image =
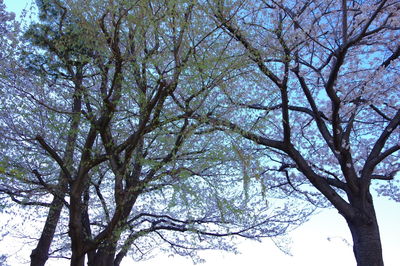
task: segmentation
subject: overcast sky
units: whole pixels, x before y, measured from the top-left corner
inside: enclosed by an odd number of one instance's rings
[[[219,251],[210,251],[201,253],[207,262],[201,265],[208,266],[235,265],[262,266],[270,265],[287,266],[346,266],[355,265],[351,246],[352,240],[345,220],[333,209],[322,210],[307,223],[303,225],[291,234],[292,246],[292,256],[287,256],[274,246],[271,240],[266,239],[261,243],[247,240],[238,246],[241,254],[237,255]],[[384,261],[386,266],[399,266],[400,256],[400,205],[382,198],[375,199],[376,210],[380,227],[382,240]],[[178,257],[169,257],[163,254],[159,254],[152,259],[143,262],[133,263],[128,258],[123,261],[122,265],[153,266],[187,266],[192,265],[191,260]],[[19,259],[8,262],[12,265],[23,265],[27,262],[32,248],[26,246],[22,248],[18,244],[19,240],[6,237],[6,241],[0,242],[0,250],[13,250]],[[20,10],[28,5],[29,0],[4,0],[8,10],[20,14]],[[70,265],[66,259],[62,265],[60,261],[49,262],[48,265],[58,266],[63,265]],[[2,225],[0,220],[0,228],[4,230]]]

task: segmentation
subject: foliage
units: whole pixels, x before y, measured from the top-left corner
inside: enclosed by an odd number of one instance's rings
[[[395,0],[366,1],[338,1],[300,0],[276,1],[217,0],[213,1],[119,1],[37,0],[40,22],[31,24],[16,48],[16,34],[1,43],[8,51],[1,77],[1,92],[2,97],[0,131],[4,136],[0,143],[0,193],[19,205],[28,206],[27,212],[38,211],[36,218],[45,224],[31,258],[44,264],[49,254],[70,257],[72,265],[83,265],[86,256],[90,265],[117,265],[129,252],[137,259],[147,256],[154,248],[167,249],[179,254],[196,257],[196,251],[208,248],[233,249],[232,236],[241,236],[256,239],[281,235],[304,221],[311,211],[309,204],[319,207],[334,206],[345,219],[353,236],[355,256],[359,265],[383,265],[379,230],[371,193],[372,188],[398,201],[399,141],[400,112],[399,107],[399,2]],[[7,15],[0,29],[8,32],[11,17]]]
[[[258,155],[273,161],[266,167],[262,180],[267,188],[283,190],[287,193],[307,200],[319,206],[329,204],[335,207],[348,223],[354,239],[354,251],[359,265],[383,265],[378,227],[370,190],[373,185],[379,193],[398,200],[399,191],[398,182],[394,180],[399,169],[399,123],[400,119],[399,100],[399,65],[400,47],[397,41],[399,37],[399,1],[320,1],[301,0],[293,1],[210,1],[210,15],[222,24],[228,38],[234,38],[241,47],[233,46],[232,51],[240,50],[254,62],[248,75],[241,75],[236,82],[230,82],[230,90],[221,90],[221,101],[216,104],[226,116],[222,116],[217,112],[203,117],[209,124],[237,134],[262,147]],[[374,182],[388,182],[382,186]]]
[[[304,221],[313,208],[294,208],[292,202],[278,203],[275,209],[265,205],[265,188],[253,185],[259,182],[250,178],[253,173],[246,154],[242,152],[239,144],[226,145],[235,141],[217,130],[210,130],[207,122],[192,117],[214,112],[214,100],[220,97],[217,88],[241,73],[240,69],[249,60],[237,61],[236,55],[228,51],[221,29],[205,16],[203,7],[191,1],[85,1],[86,9],[81,9],[82,1],[53,1],[39,0],[38,5],[40,22],[34,22],[25,32],[19,48],[20,54],[14,56],[14,69],[2,78],[1,93],[6,97],[1,106],[1,131],[4,137],[1,141],[1,194],[11,199],[10,208],[15,208],[15,203],[27,207],[25,211],[33,215],[31,219],[43,224],[43,230],[38,230],[38,243],[31,256],[31,263],[35,265],[44,264],[49,256],[59,258],[71,258],[71,265],[83,265],[86,256],[90,265],[118,265],[129,252],[137,260],[147,257],[154,248],[192,257],[197,261],[196,252],[203,249],[214,248],[234,251],[234,235],[255,239],[279,236]]]

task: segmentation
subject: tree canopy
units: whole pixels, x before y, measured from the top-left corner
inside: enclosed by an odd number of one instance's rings
[[[128,253],[139,260],[156,247],[196,258],[196,251],[211,248],[234,250],[232,236],[240,236],[256,239],[283,235],[287,230],[299,224],[311,213],[313,209],[290,206],[290,202],[277,204],[277,208],[268,208],[262,187],[249,187],[249,177],[242,178],[248,167],[248,160],[239,143],[222,132],[210,128],[206,122],[190,117],[213,111],[214,89],[238,74],[241,64],[234,55],[226,53],[226,43],[217,39],[222,33],[219,26],[203,15],[201,6],[189,1],[176,2],[142,1],[92,1],[85,10],[81,8],[82,1],[38,1],[39,21],[33,22],[24,33],[11,72],[2,79],[2,92],[10,99],[2,103],[1,125],[3,134],[1,160],[3,166],[1,192],[15,203],[29,207],[26,211],[36,213],[34,219],[44,224],[40,235],[30,232],[38,241],[31,255],[31,265],[44,265],[48,257],[71,258],[71,265],[83,265],[86,257],[89,265],[118,265]]]
[[[184,0],[165,1],[37,0],[39,20],[20,32],[16,23],[12,28],[13,17],[0,5],[1,54],[0,91],[2,97],[0,123],[0,194],[4,201],[2,208],[29,213],[42,227],[36,232],[26,232],[37,239],[31,258],[31,265],[44,265],[49,257],[67,258],[75,265],[118,265],[127,254],[139,260],[156,248],[196,258],[197,251],[208,248],[234,250],[234,237],[239,236],[255,239],[280,236],[305,221],[315,208],[333,206],[345,218],[353,237],[353,247],[358,266],[383,265],[381,243],[371,190],[399,202],[398,172],[400,167],[399,159],[400,87],[399,72],[400,2],[393,0],[364,2],[347,0],[330,2],[317,0],[257,1],[235,0],[196,1]]]
[[[254,75],[239,80],[234,89],[227,91],[225,99],[239,114],[235,117],[208,116],[208,123],[224,127],[265,148],[267,152],[261,155],[275,162],[275,167],[268,167],[266,182],[281,189],[284,185],[294,193],[315,203],[326,202],[334,206],[347,221],[353,237],[355,255],[358,265],[383,265],[379,232],[370,188],[375,187],[379,193],[398,201],[399,190],[398,183],[394,180],[399,169],[399,124],[400,120],[399,99],[399,58],[400,53],[399,38],[399,1],[339,1],[335,2],[319,1],[216,1],[211,14],[222,24],[227,36],[236,40],[263,78],[253,82]],[[253,96],[249,90],[255,94],[265,90],[270,97]],[[246,87],[246,93],[241,97],[236,94]],[[256,114],[252,117],[248,116],[249,111]]]

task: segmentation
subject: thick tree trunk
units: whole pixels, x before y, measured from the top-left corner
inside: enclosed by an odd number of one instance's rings
[[[89,262],[88,265],[91,266],[112,266],[114,265],[114,261],[116,250],[114,247],[103,247],[105,248],[101,248],[97,251],[93,261]]]
[[[371,195],[368,195],[367,199],[360,201],[356,201],[355,203],[358,215],[350,219],[346,219],[351,232],[353,240],[353,251],[357,262],[357,266],[383,266],[382,248],[379,230]]]
[[[383,266],[382,250],[380,237],[379,230],[376,220],[368,224],[353,224],[349,223],[349,227],[351,231],[353,240],[353,249],[356,260],[358,266]]]
[[[71,261],[70,265],[73,266],[84,266],[85,262],[85,256],[80,254],[78,251],[72,251]]]

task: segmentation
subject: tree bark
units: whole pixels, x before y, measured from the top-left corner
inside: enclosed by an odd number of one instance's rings
[[[357,262],[357,266],[383,266],[382,250],[378,227],[376,223],[372,224],[354,225],[349,225],[352,234],[353,240],[353,251]]]
[[[107,247],[99,248],[99,249],[96,253],[94,260],[88,263],[89,266],[113,266],[114,264],[115,255],[116,251],[116,248],[112,246],[105,246]]]
[[[383,266],[382,248],[378,223],[376,217],[371,195],[368,195],[368,198],[361,201],[357,200],[355,204],[357,211],[357,215],[351,219],[346,219],[352,235],[353,243],[353,250],[357,264],[357,266]],[[360,202],[362,206],[357,206]]]
[[[80,252],[76,251],[72,251],[71,261],[70,265],[73,266],[84,266],[85,260],[85,256],[80,254]]]
[[[80,195],[79,188],[76,193],[77,188],[76,190],[73,186],[70,199],[69,222],[69,234],[71,241],[71,250],[72,254],[71,259],[71,266],[84,266],[85,256],[85,245],[87,242],[85,237],[83,225],[82,220],[82,204],[80,199]]]
[[[55,231],[58,223],[63,204],[62,200],[58,197],[54,197],[53,201],[52,201],[46,221],[40,238],[36,248],[32,252],[30,256],[31,258],[31,266],[44,266],[48,258],[49,249],[54,236]]]
[[[114,260],[114,266],[120,266],[120,264],[122,261],[122,260],[126,255],[127,251],[122,251],[124,252],[119,252],[116,256]]]

